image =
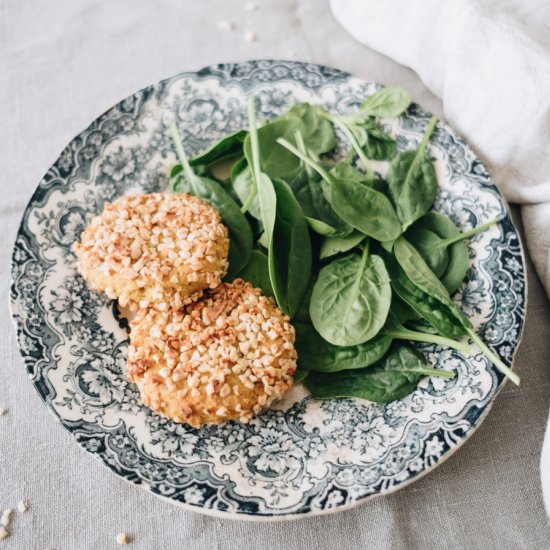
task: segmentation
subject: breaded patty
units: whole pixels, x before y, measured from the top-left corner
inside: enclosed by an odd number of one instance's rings
[[[260,291],[240,278],[231,283],[224,283],[206,294],[205,298],[191,305],[163,312],[151,309],[140,312],[131,323],[131,329],[127,368],[129,378],[139,386],[144,404],[163,416],[197,427],[209,423],[217,423],[232,419],[247,421],[287,393],[292,386],[297,357],[294,346],[295,332],[288,319],[276,306],[273,300],[262,295]]]
[[[92,289],[105,292],[110,298],[118,298],[121,306],[129,305],[132,309],[154,307],[163,310],[170,306],[179,307],[198,298],[206,288],[215,288],[226,274],[229,243],[227,229],[222,223],[218,212],[206,202],[189,194],[155,193],[123,196],[106,206],[103,212],[94,218],[82,234],[80,242],[74,245],[79,271]]]

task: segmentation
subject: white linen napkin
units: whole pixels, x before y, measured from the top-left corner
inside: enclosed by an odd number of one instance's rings
[[[331,0],[332,10],[336,18],[357,40],[415,70],[434,94],[442,99],[445,115],[450,124],[465,136],[484,160],[493,179],[510,202],[520,203],[528,248],[537,272],[550,296],[550,13],[546,1],[538,0],[455,0],[451,1],[431,0]],[[550,514],[550,431],[548,427],[541,462],[541,476],[546,507]]]

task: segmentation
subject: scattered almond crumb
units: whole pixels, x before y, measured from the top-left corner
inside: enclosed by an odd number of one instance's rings
[[[125,533],[121,533],[117,535],[116,540],[117,544],[123,545],[127,545],[129,541],[127,536]]]
[[[20,500],[22,501],[19,501],[17,506],[20,513],[23,513],[27,511],[28,509],[28,502],[24,500]]]
[[[2,416],[7,412],[6,409],[5,409],[1,407],[0,408],[0,416]]]
[[[0,526],[0,540],[1,540],[8,537],[9,535],[9,533],[4,526]]]
[[[258,8],[257,4],[251,2],[247,4],[246,3],[245,10],[249,12],[256,11]]]
[[[2,512],[2,514],[0,518],[0,524],[5,528],[9,528],[10,526],[11,520],[11,516],[13,512],[13,510],[11,509],[7,509]]]
[[[224,20],[218,23],[219,28],[226,31],[231,31],[235,29],[235,25],[233,22]]]
[[[253,42],[257,40],[257,36],[255,33],[251,32],[246,32],[244,36],[245,41],[248,42]]]

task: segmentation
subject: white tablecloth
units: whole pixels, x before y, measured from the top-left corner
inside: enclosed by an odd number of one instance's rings
[[[542,505],[538,464],[550,399],[550,307],[532,268],[528,266],[530,295],[523,343],[517,355],[516,367],[523,379],[520,390],[507,384],[486,421],[468,443],[436,471],[402,491],[341,514],[282,524],[254,524],[216,519],[183,511],[122,481],[79,448],[43,406],[27,378],[18,354],[7,306],[11,249],[21,214],[40,178],[70,139],[116,101],[142,87],[183,70],[193,70],[212,63],[259,58],[292,58],[331,65],[368,79],[407,87],[414,99],[439,115],[442,108],[413,72],[358,44],[333,20],[326,0],[257,0],[257,11],[246,12],[244,0],[173,1],[119,0],[100,2],[93,0],[42,2],[35,0],[0,0],[0,234],[0,369],[0,405],[9,411],[0,418],[0,509],[14,506],[22,497],[30,500],[29,512],[15,515],[10,538],[0,542],[0,549],[116,549],[115,538],[120,531],[132,535],[134,549],[303,549],[364,548],[383,549],[549,549],[550,527]],[[237,28],[231,32],[220,30],[219,21],[233,21]],[[247,31],[257,33],[257,40],[249,43],[243,38]]]

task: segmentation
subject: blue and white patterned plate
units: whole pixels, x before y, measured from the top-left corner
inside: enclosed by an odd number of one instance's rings
[[[247,126],[246,96],[255,94],[260,117],[272,118],[296,100],[318,103],[337,113],[352,110],[378,86],[326,67],[289,61],[257,61],[213,66],[194,73],[184,73],[139,91],[108,110],[72,141],[42,179],[23,216],[13,254],[11,305],[24,364],[40,397],[77,442],[119,476],[191,510],[243,519],[286,519],[350,508],[375,496],[394,491],[433,469],[462,444],[483,419],[502,383],[502,377],[483,356],[465,357],[454,351],[427,345],[421,347],[430,363],[457,371],[455,380],[425,379],[411,396],[383,406],[356,399],[314,400],[299,384],[285,400],[247,425],[232,422],[196,430],[154,415],[141,404],[137,390],[124,376],[127,333],[112,304],[103,296],[91,292],[77,272],[71,246],[93,215],[120,194],[165,190],[167,170],[175,159],[166,127],[176,115],[188,151],[195,154],[225,134]],[[441,187],[436,206],[464,230],[502,214],[504,220],[470,242],[471,270],[455,297],[481,335],[510,363],[522,332],[525,303],[525,280],[521,246],[501,196],[473,151],[445,125],[439,124],[430,145]],[[420,139],[430,114],[413,104],[406,115],[392,125],[401,149],[413,147]]]

